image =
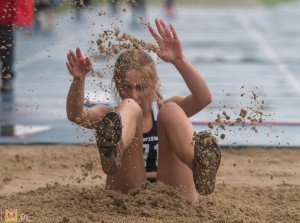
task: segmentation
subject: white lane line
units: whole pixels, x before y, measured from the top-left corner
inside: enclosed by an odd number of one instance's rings
[[[296,92],[300,94],[300,82],[295,78],[295,74],[290,71],[275,51],[257,30],[252,28],[252,30],[247,24],[245,20],[240,12],[235,11],[235,15],[236,15],[238,21],[241,23],[245,30],[247,30],[249,33],[258,44],[266,53],[269,57],[272,62],[274,63],[277,68],[285,77],[290,84],[294,89]]]
[[[18,125],[18,124],[16,125],[0,126],[0,136],[3,137],[25,137],[30,136],[34,134],[40,133],[46,131],[48,131],[52,129],[52,126],[48,125],[38,126],[34,126]]]
[[[13,126],[15,127],[15,136],[23,137],[28,136],[39,133],[46,131],[52,130],[51,129],[52,127],[48,125],[42,126],[32,126],[18,125]]]
[[[70,46],[70,43],[73,43],[75,38],[74,36],[69,36],[69,37],[62,40],[56,43],[50,47],[45,49],[43,49],[31,55],[25,59],[17,62],[15,65],[15,69],[18,70],[19,70],[26,66],[31,65],[36,62],[46,58],[48,58],[50,52],[54,54],[61,53],[62,49],[65,47],[66,47],[67,42]],[[65,55],[67,52],[66,50]]]

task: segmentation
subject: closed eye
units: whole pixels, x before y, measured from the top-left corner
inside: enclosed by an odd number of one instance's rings
[[[136,89],[138,91],[143,91],[149,86],[145,85],[142,85],[138,84],[134,85],[126,84],[124,82],[123,87],[124,90],[132,89]]]
[[[144,91],[147,87],[147,85],[137,85],[135,86],[136,90],[140,91]]]

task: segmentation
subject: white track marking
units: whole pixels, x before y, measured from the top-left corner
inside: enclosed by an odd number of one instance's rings
[[[251,29],[247,24],[245,20],[242,16],[241,12],[235,11],[235,15],[236,15],[238,21],[243,25],[244,29],[248,31],[249,33],[258,44],[266,53],[277,68],[286,78],[290,84],[299,95],[300,93],[300,82],[295,78],[295,74],[290,71],[275,51],[268,43],[260,33],[255,29]]]

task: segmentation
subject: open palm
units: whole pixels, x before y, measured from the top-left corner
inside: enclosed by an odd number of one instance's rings
[[[158,56],[158,57],[167,62],[173,62],[177,59],[180,59],[182,56],[182,48],[181,43],[177,36],[176,32],[173,26],[171,24],[169,29],[163,20],[156,19],[155,21],[158,32],[158,33],[154,30],[152,26],[149,24],[148,25],[149,30],[157,42],[159,47],[155,47],[155,50]]]
[[[67,60],[66,65],[70,73],[73,77],[78,78],[80,79],[85,77],[88,72],[92,70],[92,64],[89,58],[90,57],[83,57],[80,48],[77,48],[76,51],[76,55],[71,49],[67,55],[68,62]]]

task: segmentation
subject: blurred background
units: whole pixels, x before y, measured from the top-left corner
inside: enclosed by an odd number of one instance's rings
[[[34,3],[33,21],[30,26],[18,26],[14,31],[14,70],[15,74],[11,91],[0,91],[0,144],[46,143],[95,143],[92,131],[81,128],[69,122],[66,117],[66,98],[71,79],[65,65],[67,52],[78,47],[93,60],[95,73],[88,76],[86,86],[86,107],[98,103],[115,104],[110,89],[113,60],[117,57],[107,57],[99,52],[96,41],[105,30],[119,28],[121,33],[126,33],[146,42],[155,42],[144,25],[149,21],[153,24],[155,18],[161,18],[174,25],[182,42],[184,53],[206,79],[213,96],[213,102],[205,109],[191,118],[196,130],[210,130],[218,137],[221,146],[236,147],[262,146],[267,147],[299,147],[300,119],[300,22],[300,2],[295,0],[179,0],[144,0],[133,3],[128,1],[70,0],[39,0]],[[181,77],[172,65],[162,62],[154,56],[163,88],[163,94],[165,98],[175,95],[187,95],[188,91]],[[240,114],[244,111],[248,113],[244,116]]]

